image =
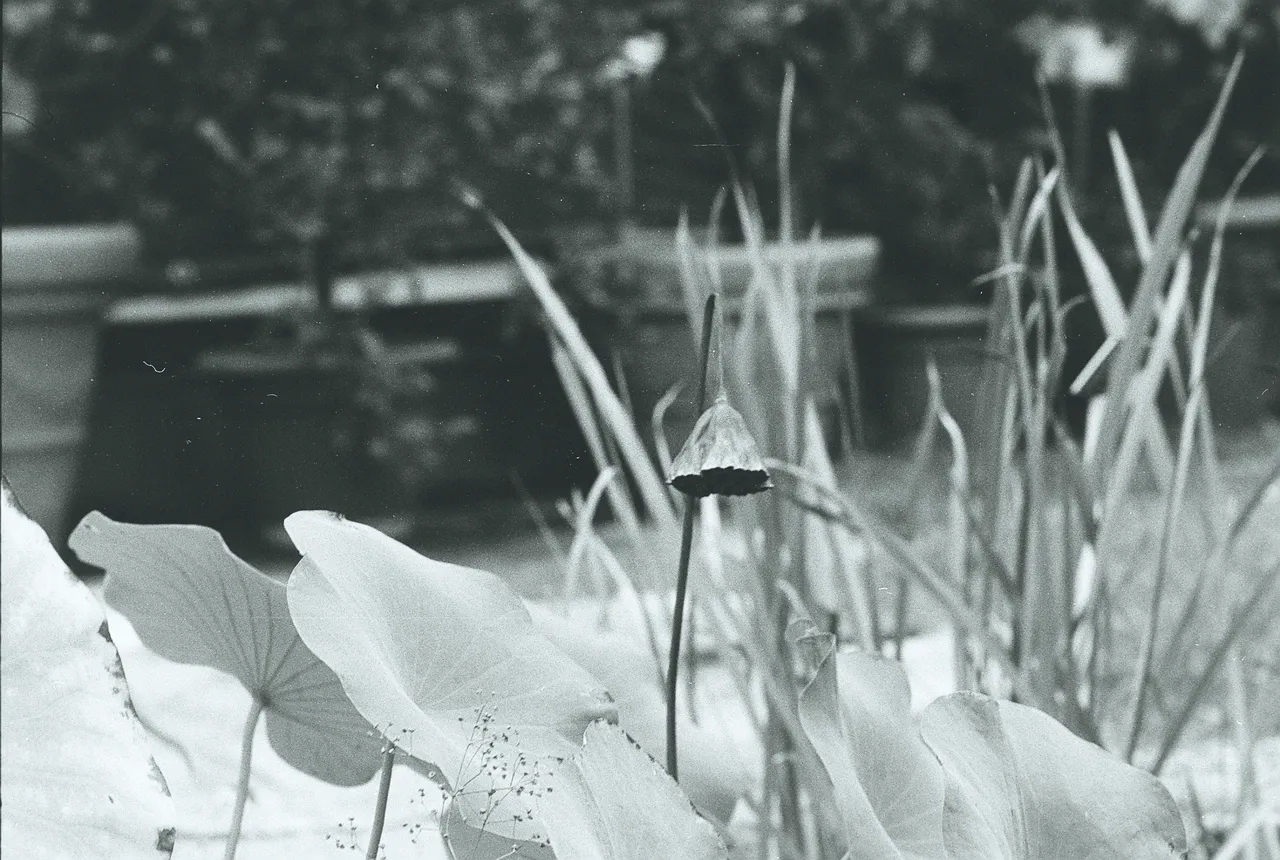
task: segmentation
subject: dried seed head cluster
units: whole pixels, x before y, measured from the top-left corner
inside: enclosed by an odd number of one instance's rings
[[[742,496],[761,492],[773,486],[753,438],[742,415],[730,405],[722,390],[713,405],[701,415],[692,432],[672,464],[669,483],[684,494],[697,499],[711,495]]]
[[[512,828],[534,822],[536,801],[554,790],[551,784],[556,766],[564,760],[555,756],[534,756],[521,750],[516,727],[497,723],[493,706],[486,704],[475,708],[472,733],[450,795],[450,800],[466,796],[480,799],[482,807],[480,816],[468,815],[461,807],[457,807],[462,820],[478,830],[506,837],[513,836]],[[527,839],[536,846],[549,847],[546,835],[534,832]],[[486,787],[472,787],[478,780]]]
[[[335,833],[326,834],[325,840],[332,843],[336,849],[354,852],[358,851],[360,847],[358,836],[358,828],[355,824],[354,817],[350,817],[344,822],[338,822]]]

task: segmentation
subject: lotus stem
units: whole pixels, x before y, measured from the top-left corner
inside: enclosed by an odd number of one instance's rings
[[[377,860],[379,847],[381,841],[384,825],[395,756],[395,746],[387,740],[383,753],[383,759],[379,789],[370,836],[366,852],[366,860]]]
[[[667,756],[667,769],[672,779],[678,781],[678,771],[676,713],[677,680],[690,557],[696,500],[687,498],[683,521],[680,558],[678,572],[667,678],[666,748]]]
[[[246,719],[242,739],[240,764],[234,810],[224,853],[224,860],[234,860],[241,831],[243,816],[247,801],[254,739],[257,725],[265,705],[264,700],[255,694]]]
[[[691,496],[686,496],[679,558],[666,687],[666,752],[667,770],[672,779],[678,781],[677,729],[676,724],[676,702],[678,687],[678,672],[695,512],[698,500]],[[696,415],[701,415],[705,408],[708,369],[716,306],[716,293],[707,297],[703,318],[699,386]]]

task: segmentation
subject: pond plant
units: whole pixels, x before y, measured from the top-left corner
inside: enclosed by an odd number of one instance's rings
[[[398,766],[422,772],[442,789],[434,824],[454,860],[783,857],[864,860],[1027,860],[1184,858],[1191,848],[1180,811],[1158,773],[1217,675],[1245,684],[1232,668],[1275,595],[1279,562],[1264,556],[1262,570],[1234,555],[1280,469],[1230,516],[1198,511],[1208,550],[1189,594],[1170,593],[1191,467],[1211,487],[1218,475],[1202,370],[1224,227],[1219,223],[1198,309],[1192,307],[1185,223],[1238,63],[1151,233],[1114,147],[1144,273],[1128,306],[1073,211],[1060,160],[1051,169],[1029,161],[999,223],[1004,258],[990,324],[992,432],[967,441],[937,395],[924,442],[941,428],[953,452],[943,566],[836,482],[805,370],[813,358],[812,295],[787,253],[776,266],[758,254],[739,326],[731,335],[716,323],[715,221],[703,246],[683,223],[679,235],[693,334],[704,346],[702,394],[716,397],[685,449],[673,459],[659,441],[655,464],[616,389],[539,265],[491,215],[543,308],[554,358],[602,475],[580,508],[573,565],[587,552],[614,573],[618,594],[634,603],[648,636],[632,643],[523,602],[498,575],[434,561],[372,528],[327,511],[297,511],[283,524],[302,558],[283,584],[234,557],[214,531],[199,526],[122,524],[92,512],[69,541],[81,559],[105,570],[104,598],[159,655],[223,670],[249,691],[236,804],[224,855],[233,858],[251,781],[254,729],[265,718],[269,744],[288,765],[334,785],[361,785],[379,772],[365,857],[381,858],[388,794]],[[22,857],[168,856],[173,848],[172,811],[131,710],[101,612],[5,487],[3,502],[3,843]],[[1057,304],[1054,213],[1062,216],[1110,338],[1080,389],[1097,392],[1083,451],[1063,429],[1058,410],[1066,307]],[[728,776],[675,737],[711,736],[695,715],[701,648],[679,650],[687,612],[722,656],[762,764],[750,779]],[[900,611],[913,593],[943,606],[955,632],[957,691],[912,714]],[[625,567],[592,532],[595,507],[604,499],[645,564],[668,571],[679,546],[671,649],[660,653],[662,621],[647,611]],[[1122,570],[1134,475],[1145,461],[1158,488],[1157,556],[1144,585]],[[1160,668],[1193,650],[1182,631],[1212,611],[1221,620],[1196,647],[1207,653],[1189,689],[1153,691]],[[1237,851],[1277,858],[1273,818],[1263,809],[1242,819]],[[748,245],[759,248],[764,233],[750,193],[737,183],[713,207],[718,214],[731,193]],[[898,605],[880,607],[866,543],[894,562]],[[1169,375],[1182,421],[1175,446],[1158,419],[1156,394]],[[1120,642],[1117,601],[1140,606],[1137,641]],[[779,125],[779,173],[786,176],[791,80]],[[1159,635],[1176,595],[1180,619],[1172,634]],[[784,184],[781,242],[793,243]]]
[[[286,523],[304,556],[286,588],[233,557],[213,532],[196,526],[128,526],[94,513],[81,524],[71,542],[78,553],[108,569],[108,600],[138,622],[142,639],[176,661],[215,664],[240,678],[252,691],[237,804],[225,856],[234,856],[248,780],[254,724],[265,711],[271,743],[286,761],[329,782],[356,783],[373,775],[381,743],[382,775],[368,857],[376,857],[388,786],[397,757],[426,769],[440,780],[450,798],[440,826],[454,857],[728,857],[721,835],[628,736],[604,687],[539,631],[518,597],[492,575],[433,561],[366,526],[323,512],[299,512]],[[862,652],[835,652],[831,635],[804,631],[794,638],[817,668],[800,696],[802,723],[835,787],[836,804],[849,845],[877,845],[871,857],[1042,857],[1040,846],[1059,844],[1069,830],[1081,851],[1111,850],[1128,857],[1179,857],[1185,845],[1177,809],[1156,779],[1107,755],[1031,708],[961,693],[933,705],[916,724],[909,713],[905,676],[894,662]],[[113,775],[133,807],[118,809],[100,782],[109,776],[40,749],[34,726],[59,728],[66,734],[48,739],[55,750],[78,745],[91,761],[110,699],[105,690],[84,690],[86,721],[67,725],[36,661],[46,659],[57,674],[78,650],[35,652],[23,647],[36,627],[55,631],[62,605],[40,600],[51,581],[88,608],[96,604],[60,567],[55,552],[5,490],[5,842],[31,856],[76,856],[93,845],[114,845],[112,857],[166,855],[173,842],[156,842],[154,815],[122,786],[148,782],[131,772]],[[62,789],[73,790],[90,809],[79,830],[49,828],[46,820]],[[134,772],[147,760],[140,745]]]

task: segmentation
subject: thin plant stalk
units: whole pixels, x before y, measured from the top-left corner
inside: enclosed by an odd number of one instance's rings
[[[681,544],[676,590],[666,684],[666,746],[667,770],[672,779],[678,781],[678,771],[676,709],[677,681],[686,593],[687,589],[696,500],[687,499],[682,523]]]
[[[936,407],[929,421],[937,420],[948,436],[952,450],[953,462],[949,493],[950,555],[948,565],[961,588],[966,603],[973,605],[971,570],[968,564],[969,531],[964,502],[968,495],[968,455],[962,432],[958,424],[946,407],[941,392],[941,383],[936,364],[931,357],[926,368],[931,399]],[[969,649],[968,639],[958,629],[955,633],[955,683],[959,689],[974,689],[977,683],[976,666],[981,665]]]
[[[685,500],[672,627],[666,683],[666,748],[667,770],[672,779],[678,781],[676,706],[680,649],[692,543],[695,511],[698,503],[696,499],[690,497]],[[716,307],[716,294],[712,293],[707,298],[704,310],[699,388],[696,414],[701,415],[705,407],[707,380]]]
[[[652,412],[651,419],[651,426],[654,438],[655,451],[664,474],[670,473],[672,462],[672,456],[665,433],[665,417],[666,413],[679,395],[681,387],[681,383],[676,383],[662,395]]]
[[[1252,723],[1248,701],[1248,691],[1244,673],[1244,665],[1239,643],[1234,643],[1229,650],[1224,666],[1229,695],[1231,717],[1240,764],[1237,810],[1237,820],[1243,820],[1248,816],[1249,808],[1259,805],[1261,794],[1253,758],[1253,736]],[[1260,857],[1260,845],[1246,843],[1246,857]]]
[[[568,560],[564,548],[552,529],[543,512],[516,471],[512,469],[510,476],[512,485],[529,515],[543,542],[555,560],[558,568],[563,568]]]
[[[565,565],[565,578],[562,596],[564,612],[568,613],[569,605],[577,590],[578,579],[592,535],[591,526],[603,494],[618,472],[614,467],[606,466],[600,472],[587,495],[578,512],[575,527],[575,535]]]
[[[697,624],[698,620],[699,597],[697,593],[687,594],[687,609],[683,612],[688,616],[687,621],[688,635],[691,645],[690,649],[685,653],[685,663],[686,667],[684,681],[686,706],[690,722],[695,726],[699,725],[698,711],[695,695],[698,666],[698,653],[696,645],[698,638]]]
[[[247,802],[253,747],[254,735],[265,704],[262,698],[254,696],[245,724],[242,739],[240,764],[234,809],[224,854],[224,860],[234,860],[240,835],[245,807]]]
[[[553,364],[561,381],[562,388],[582,432],[597,470],[602,472],[611,467],[610,453],[601,426],[595,415],[590,396],[571,356],[559,338],[552,334],[549,339]],[[634,544],[640,549],[640,528],[638,516],[630,498],[621,484],[610,482],[606,489],[615,515]]]
[[[395,758],[395,745],[388,741],[383,751],[383,760],[379,788],[369,841],[366,851],[366,860],[377,860],[379,845],[382,837]]]

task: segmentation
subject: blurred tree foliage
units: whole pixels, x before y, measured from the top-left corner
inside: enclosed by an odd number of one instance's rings
[[[1039,120],[1032,59],[1014,40],[1010,29],[1029,4],[1016,0],[780,3],[766,3],[670,4],[650,21],[669,36],[670,57],[639,97],[637,179],[642,219],[670,222],[681,201],[693,200],[703,213],[716,185],[726,180],[725,155],[752,179],[768,217],[776,211],[776,129],[783,65],[792,60],[798,71],[791,177],[800,202],[801,228],[816,220],[829,233],[863,231],[880,234],[892,256],[928,261],[933,267],[971,269],[991,238],[988,182],[1007,172],[1017,138]],[[719,126],[714,132],[692,103],[695,93]],[[698,150],[697,158],[685,161],[674,157],[687,140]]]
[[[697,3],[676,0],[653,7],[645,23],[667,34],[669,57],[636,96],[638,217],[652,223],[672,223],[681,204],[689,202],[698,218],[728,173],[725,154],[753,179],[768,218],[776,211],[775,132],[783,63],[793,61],[798,70],[791,173],[803,229],[816,220],[827,234],[857,231],[875,232],[884,240],[888,261],[909,294],[961,300],[963,283],[990,265],[994,234],[988,187],[1008,189],[1021,158],[1049,148],[1036,80],[1036,55],[1021,26],[1031,19],[1096,21],[1107,38],[1132,38],[1134,46],[1128,87],[1113,93],[1098,93],[1089,104],[1091,180],[1081,207],[1105,244],[1126,254],[1131,246],[1111,174],[1105,131],[1113,126],[1121,131],[1153,210],[1210,108],[1236,48],[1246,48],[1248,59],[1204,188],[1220,194],[1241,162],[1260,144],[1270,144],[1268,156],[1255,173],[1254,186],[1280,187],[1280,44],[1280,15],[1272,0],[1233,0],[1219,4],[1177,0],[824,0]],[[1076,98],[1067,86],[1050,86],[1058,122],[1070,142]],[[692,105],[695,93],[716,120],[716,132]]]
[[[527,230],[596,210],[604,170],[595,157],[597,139],[607,132],[608,111],[599,109],[598,68],[613,53],[632,16],[601,0],[486,0],[479,2],[400,0],[268,0],[51,0],[16,33],[6,33],[6,55],[39,87],[40,113],[23,146],[36,157],[61,161],[78,217],[130,216],[143,223],[158,253],[203,255],[333,237],[338,258],[350,262],[465,253],[479,229],[454,196],[458,182],[480,191],[496,209]]]
[[[537,244],[554,225],[608,220],[614,177],[616,56],[628,35],[661,32],[667,51],[655,70],[631,83],[630,120],[634,158],[634,216],[643,223],[671,226],[682,204],[699,220],[733,163],[758,191],[766,214],[776,212],[775,135],[783,65],[792,60],[799,71],[791,166],[802,228],[819,221],[825,232],[876,232],[905,277],[948,293],[988,265],[994,237],[988,187],[1007,189],[1020,158],[1046,146],[1033,55],[1018,27],[1035,16],[1056,20],[1083,17],[1135,38],[1129,86],[1092,102],[1093,189],[1084,207],[1107,245],[1127,246],[1106,153],[1105,128],[1120,129],[1153,209],[1213,100],[1223,69],[1238,46],[1250,53],[1205,188],[1219,191],[1255,145],[1273,144],[1254,181],[1280,188],[1279,15],[1273,0],[628,0],[267,0],[6,0],[5,61],[37,84],[40,105],[33,131],[22,139],[25,161],[5,156],[6,219],[54,206],[79,218],[127,215],[144,224],[157,254],[203,256],[254,248],[274,251],[327,234],[345,265],[492,251],[490,232],[456,203],[458,185],[474,188],[529,241]],[[58,187],[21,195],[29,172],[57,165]],[[1071,92],[1058,88],[1054,98],[1064,128],[1073,121]]]

